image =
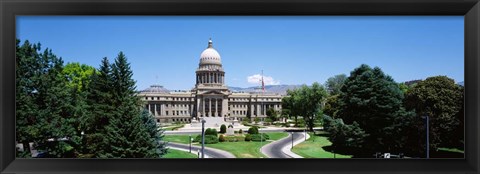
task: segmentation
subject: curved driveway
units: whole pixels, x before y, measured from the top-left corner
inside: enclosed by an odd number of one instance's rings
[[[226,151],[212,148],[206,147],[205,148],[205,156],[207,156],[210,158],[234,158],[236,157],[232,154]],[[182,144],[178,143],[168,142],[166,147],[170,147],[178,149],[182,149],[185,151],[189,151],[189,145],[187,144]],[[192,145],[192,152],[196,152],[201,151],[201,146],[198,146]]]
[[[291,147],[292,141],[292,134],[290,133],[289,132],[289,136],[286,137],[268,144],[264,146],[261,148],[261,152],[270,158],[291,158],[293,157],[289,155],[284,153],[282,150],[285,146],[287,146]],[[293,132],[293,139],[294,142],[299,141],[299,140],[304,138],[304,133],[302,132]]]

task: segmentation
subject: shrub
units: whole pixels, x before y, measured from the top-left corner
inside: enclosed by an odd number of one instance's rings
[[[260,118],[256,117],[254,120],[255,124],[257,124],[262,120]]]
[[[219,139],[219,138],[216,137],[218,136],[210,135],[205,135],[205,144],[213,144],[218,143]],[[194,142],[198,142],[201,143],[201,137],[203,136],[199,135],[194,139]]]
[[[225,142],[226,140],[224,136],[225,135],[220,135],[219,138],[219,142]]]
[[[205,144],[213,144],[218,143],[218,142],[219,138],[218,140],[217,136],[211,135],[205,135]]]
[[[249,128],[248,131],[249,134],[258,134],[259,133],[258,128],[257,126],[253,126]]]
[[[244,133],[243,132],[243,130],[241,129],[237,132],[240,134]]]
[[[267,118],[266,117],[265,122],[270,123],[274,122],[273,121],[271,118]]]
[[[265,141],[269,139],[269,136],[267,134],[263,133],[261,134],[255,134],[251,135],[251,141]]]
[[[251,141],[251,139],[252,139],[250,134],[246,134],[245,139],[243,140],[247,141]]]
[[[226,127],[223,123],[220,127],[220,132],[218,133],[226,133]]]
[[[246,139],[242,136],[225,136],[225,141],[230,142],[246,141],[244,140]]]
[[[208,128],[205,130],[205,135],[211,135],[218,136],[218,133],[216,129],[212,129]]]

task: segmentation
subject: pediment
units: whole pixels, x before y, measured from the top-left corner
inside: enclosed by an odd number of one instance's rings
[[[225,94],[221,92],[223,91],[214,90],[209,90],[204,92],[201,94],[206,95],[219,95],[217,94],[225,95]]]

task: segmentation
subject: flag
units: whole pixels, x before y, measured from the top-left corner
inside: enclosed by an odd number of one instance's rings
[[[263,69],[262,71],[262,80],[261,78],[262,82],[262,88],[263,92],[265,92],[265,88],[263,76]]]

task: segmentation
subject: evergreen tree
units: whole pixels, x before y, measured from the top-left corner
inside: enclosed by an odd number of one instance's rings
[[[356,122],[361,129],[365,131],[366,136],[363,142],[362,149],[357,149],[367,154],[380,151],[383,152],[393,152],[401,150],[397,148],[403,147],[403,143],[397,141],[400,137],[398,129],[399,123],[405,118],[407,113],[402,107],[403,95],[398,86],[390,76],[384,74],[379,67],[371,68],[367,65],[362,65],[352,71],[341,90],[339,98],[340,104],[340,109],[337,116],[342,119],[346,124],[351,125]]]
[[[162,141],[164,136],[164,130],[159,127],[154,118],[148,111],[144,109],[142,112],[141,117],[144,126],[149,135],[152,140],[148,140],[153,144],[149,147],[147,148],[151,150],[147,155],[147,157],[155,158],[157,157],[161,157],[167,153],[166,143]]]
[[[87,87],[87,97],[86,101],[88,112],[82,120],[82,128],[85,134],[83,141],[85,144],[85,152],[97,157],[106,152],[105,149],[108,149],[110,145],[105,140],[106,133],[105,126],[109,124],[111,119],[114,117],[115,109],[112,99],[113,95],[111,90],[113,85],[113,80],[110,63],[106,57],[104,57],[97,73],[96,69],[90,78],[91,81]]]
[[[38,107],[35,102],[37,92],[36,88],[39,63],[37,61],[40,56],[38,52],[40,49],[40,44],[31,44],[28,40],[24,42],[22,46],[20,46],[20,40],[17,39],[16,44],[16,140],[23,145],[25,151],[22,153],[18,151],[17,157],[30,157],[31,155],[29,146],[29,142],[38,141],[39,126],[36,126],[39,120],[35,117],[38,110]]]
[[[99,157],[118,158],[135,158],[156,157],[160,157],[162,153],[153,153],[156,152],[164,152],[164,149],[159,149],[154,145],[159,143],[156,138],[151,135],[142,121],[141,104],[140,98],[136,95],[135,88],[135,81],[132,79],[133,73],[130,68],[130,66],[124,54],[120,52],[112,66],[112,76],[113,80],[111,91],[112,89],[112,103],[116,108],[111,119],[105,129],[107,133],[104,138],[109,147],[104,147],[104,152]]]

